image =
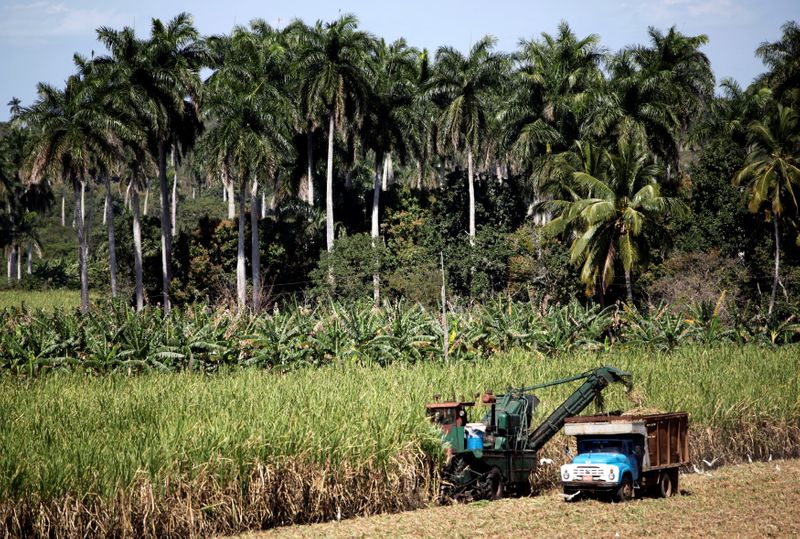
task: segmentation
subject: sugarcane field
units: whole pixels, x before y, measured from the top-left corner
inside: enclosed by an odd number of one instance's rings
[[[800,494],[800,67],[800,25],[790,0],[524,3],[428,2],[331,4],[318,0],[192,4],[42,1],[0,4],[0,171],[0,242],[8,271],[0,281],[0,538],[369,537],[798,537]]]

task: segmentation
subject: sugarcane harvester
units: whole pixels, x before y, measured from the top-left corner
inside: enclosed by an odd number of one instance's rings
[[[525,494],[530,490],[529,476],[538,463],[537,453],[564,425],[566,419],[582,412],[610,384],[620,382],[629,387],[629,374],[613,367],[605,366],[574,376],[536,385],[509,389],[505,394],[494,395],[490,390],[483,394],[480,402],[488,408],[479,423],[468,423],[466,409],[476,403],[464,401],[433,402],[426,406],[426,414],[441,430],[447,454],[442,474],[441,500],[465,501],[500,498],[507,492]],[[531,429],[531,421],[540,401],[532,392],[536,390],[581,380],[582,384],[535,428]]]

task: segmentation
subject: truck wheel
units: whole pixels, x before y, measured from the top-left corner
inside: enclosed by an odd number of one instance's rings
[[[613,501],[618,502],[624,502],[632,499],[634,494],[634,489],[632,480],[629,474],[625,474],[621,480],[618,489],[613,497]]]
[[[661,471],[657,488],[657,492],[658,496],[664,498],[672,496],[674,493],[674,488],[672,479],[671,475],[671,471]]]
[[[670,471],[670,476],[672,484],[672,495],[674,496],[680,493],[679,486],[679,471],[677,468]]]

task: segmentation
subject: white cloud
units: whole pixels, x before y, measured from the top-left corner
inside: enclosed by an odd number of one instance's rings
[[[73,8],[64,3],[45,0],[38,0],[33,2],[12,4],[0,8],[0,40],[26,40],[41,41],[53,37],[81,36],[93,37],[95,29],[101,26],[122,26],[130,23],[130,18],[112,9],[89,8]]]
[[[656,0],[645,2],[639,5],[639,11],[647,14],[648,20],[662,24],[672,24],[678,21],[684,21],[688,18],[702,18],[705,24],[740,22],[745,22],[751,18],[752,12],[739,0]]]

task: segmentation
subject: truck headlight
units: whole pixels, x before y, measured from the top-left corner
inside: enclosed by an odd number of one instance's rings
[[[570,473],[568,469],[564,469],[563,471],[562,469],[562,476],[563,480],[569,480],[570,476]]]
[[[608,473],[608,479],[613,481],[615,478],[615,476],[614,469],[610,469]]]

